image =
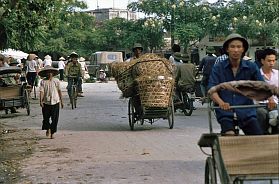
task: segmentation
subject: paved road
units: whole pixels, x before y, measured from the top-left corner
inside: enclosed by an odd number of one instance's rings
[[[152,184],[156,183],[165,184],[199,184],[203,183],[204,177],[204,165],[206,157],[196,145],[202,133],[208,132],[208,119],[206,109],[197,103],[198,110],[194,111],[192,116],[188,117],[179,112],[175,114],[175,123],[173,129],[168,129],[168,120],[162,120],[156,121],[153,125],[147,124],[135,126],[135,131],[130,131],[128,123],[127,108],[128,100],[119,98],[121,94],[114,81],[108,83],[90,83],[84,84],[84,93],[86,97],[78,99],[78,109],[72,110],[67,104],[69,101],[67,97],[65,87],[66,83],[62,84],[66,107],[61,110],[58,131],[53,140],[44,138],[46,132],[40,131],[42,117],[37,100],[32,100],[32,108],[30,117],[26,116],[24,110],[9,122],[12,125],[31,128],[38,134],[39,142],[33,155],[22,162],[22,178],[20,183],[89,183],[112,184]],[[218,131],[218,125],[214,123],[214,128]]]

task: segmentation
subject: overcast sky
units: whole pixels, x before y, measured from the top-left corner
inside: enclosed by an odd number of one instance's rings
[[[82,0],[85,1],[87,3],[88,7],[88,9],[92,10],[93,9],[97,9],[97,3],[99,7],[100,8],[115,8],[126,9],[127,6],[129,2],[137,1],[135,0]],[[208,0],[208,2],[215,2],[218,0]]]

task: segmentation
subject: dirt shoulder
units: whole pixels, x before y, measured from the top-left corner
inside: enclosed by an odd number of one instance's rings
[[[8,126],[3,123],[0,123],[0,156],[1,154],[0,161],[0,183],[16,183],[20,176],[20,165],[24,158],[28,158],[33,153],[34,147],[38,140],[38,138],[34,131],[30,129],[21,129],[13,127]]]

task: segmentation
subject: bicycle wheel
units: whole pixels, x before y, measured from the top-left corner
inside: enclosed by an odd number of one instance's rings
[[[171,100],[171,104],[169,108],[168,117],[169,128],[172,129],[173,129],[174,123],[174,106],[172,98]]]
[[[134,130],[134,125],[136,121],[135,118],[135,109],[134,107],[132,98],[129,98],[128,109],[129,121],[129,125],[131,130]]]
[[[24,100],[25,104],[24,105],[27,111],[27,115],[30,115],[30,105],[28,91],[26,88],[24,91]]]
[[[72,84],[71,90],[70,99],[71,106],[73,110],[74,108],[74,100],[75,96],[74,98],[75,94],[75,88]]]
[[[77,89],[75,85],[74,87],[74,92],[73,94],[74,96],[73,100],[74,108],[78,107],[77,106]]]
[[[191,116],[191,115],[193,111],[193,101],[189,96],[187,92],[183,92],[185,93],[181,93],[181,95],[183,103],[184,106],[183,111],[186,117],[187,116]]]
[[[205,171],[205,184],[216,184],[216,171],[214,165],[213,159],[210,157],[209,156],[206,160]]]

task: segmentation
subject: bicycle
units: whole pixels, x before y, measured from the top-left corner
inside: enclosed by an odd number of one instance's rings
[[[180,94],[181,101],[182,101],[184,106],[183,111],[183,112],[185,115],[186,116],[191,116],[194,109],[195,93],[193,89],[191,88],[188,89],[184,91],[181,91]]]
[[[175,103],[175,110],[180,108],[185,115],[186,116],[191,116],[193,111],[194,110],[195,110],[194,106],[195,96],[195,89],[194,89],[191,87],[184,87],[180,89],[178,95],[179,98],[182,103]]]
[[[77,87],[77,81],[78,81],[76,77],[68,77],[68,84],[71,79],[72,81],[71,80],[72,84],[71,86],[70,93],[68,90],[68,94],[69,96],[72,109],[77,108],[77,98],[78,94]]]

